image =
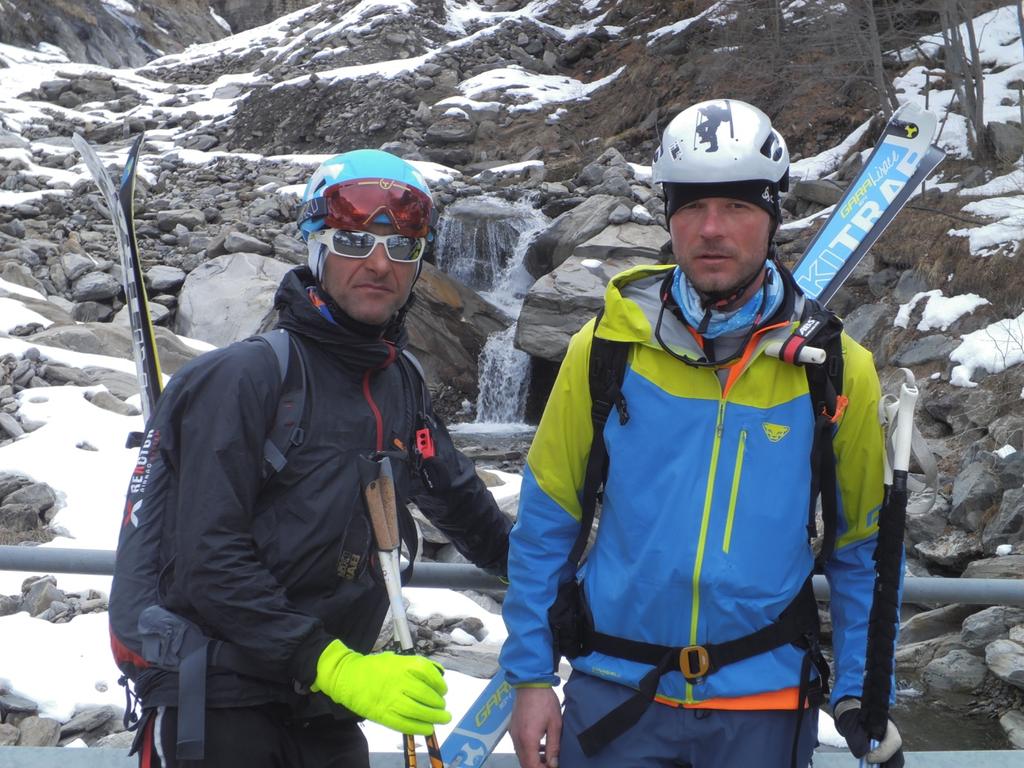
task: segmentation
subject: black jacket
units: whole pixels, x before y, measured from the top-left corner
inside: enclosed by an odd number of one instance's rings
[[[306,687],[314,680],[319,653],[334,637],[360,652],[369,651],[379,633],[388,603],[376,566],[373,539],[358,474],[357,459],[382,450],[398,452],[414,444],[414,430],[431,421],[438,458],[450,483],[423,500],[422,509],[466,557],[487,570],[505,573],[509,524],[466,457],[456,450],[443,426],[434,422],[426,391],[408,365],[395,362],[405,342],[404,329],[391,328],[389,341],[373,338],[325,319],[308,299],[311,274],[302,266],[285,276],[276,296],[281,326],[303,345],[308,379],[305,442],[290,451],[285,469],[263,483],[263,443],[273,420],[282,387],[274,355],[267,345],[250,339],[205,354],[181,369],[161,396],[149,432],[158,435],[161,481],[148,484],[161,490],[163,510],[161,598],[162,605],[198,624],[208,636],[238,644],[261,663]],[[295,695],[294,686],[270,684],[225,671],[211,671],[206,695],[209,706],[245,705],[271,701],[288,702],[308,712],[327,709],[327,697]],[[144,706],[175,703],[176,675],[148,669],[137,683]],[[426,492],[415,457],[393,460],[399,505]]]

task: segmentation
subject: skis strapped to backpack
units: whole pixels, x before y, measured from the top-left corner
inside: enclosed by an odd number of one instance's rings
[[[80,134],[73,134],[72,143],[81,155],[103,197],[115,229],[122,276],[122,283],[129,315],[133,357],[140,389],[144,422],[148,422],[162,388],[163,384],[134,227],[134,191],[136,174],[144,134],[140,134],[130,148],[119,186],[115,188],[94,148]],[[131,433],[128,447],[138,447],[141,443],[141,433]]]

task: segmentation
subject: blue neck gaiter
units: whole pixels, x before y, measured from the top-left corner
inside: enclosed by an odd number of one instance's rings
[[[764,287],[762,286],[745,304],[735,310],[727,311],[711,310],[711,319],[702,336],[712,339],[748,328],[754,323],[763,300]],[[702,305],[700,297],[680,268],[676,266],[672,283],[672,295],[680,308],[688,324],[695,329],[700,327],[706,312]],[[780,307],[784,296],[784,288],[773,261],[769,259],[766,263],[765,283],[767,287],[767,295],[764,308],[761,314],[762,319],[769,317]]]

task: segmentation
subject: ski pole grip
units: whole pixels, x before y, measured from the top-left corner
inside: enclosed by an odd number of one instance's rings
[[[825,350],[817,347],[803,346],[797,353],[795,362],[802,364],[823,364],[826,360],[826,354]],[[778,359],[783,359],[783,343],[774,341],[768,343],[765,348],[765,354],[769,355]]]
[[[385,552],[397,551],[400,545],[400,541],[393,475],[389,459],[385,457],[378,462],[378,477],[366,485],[364,492],[378,549]]]
[[[913,437],[913,416],[919,392],[914,375],[910,370],[903,368],[905,380],[901,386],[898,404],[896,429],[894,443],[893,471],[908,471]]]

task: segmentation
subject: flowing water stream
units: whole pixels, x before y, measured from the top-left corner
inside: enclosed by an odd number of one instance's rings
[[[517,318],[527,291],[534,280],[522,266],[526,250],[533,236],[549,224],[549,220],[526,201],[512,203],[495,197],[482,197],[458,202],[449,208],[439,227],[437,265],[446,273],[461,280],[511,316]],[[489,337],[479,359],[479,394],[476,405],[476,425],[522,425],[530,376],[530,357],[512,345],[517,327],[514,322],[510,327]]]

